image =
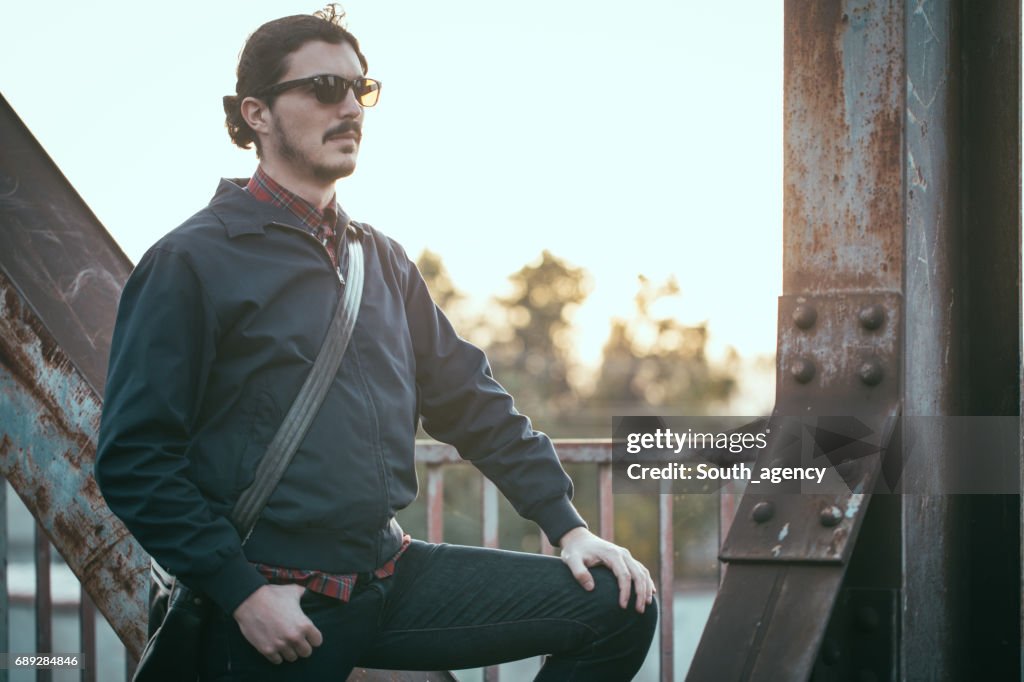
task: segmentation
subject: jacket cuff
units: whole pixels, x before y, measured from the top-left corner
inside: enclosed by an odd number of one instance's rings
[[[586,523],[579,514],[567,496],[563,496],[554,500],[544,502],[535,509],[531,515],[533,520],[540,526],[553,546],[558,546],[557,542],[569,531],[576,527],[587,527]]]
[[[231,616],[240,604],[254,592],[269,582],[246,559],[243,553],[239,552],[232,557],[215,573],[192,578],[191,582],[195,583],[196,588],[204,594],[227,614]]]

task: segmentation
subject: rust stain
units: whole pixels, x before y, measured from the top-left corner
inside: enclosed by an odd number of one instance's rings
[[[69,440],[82,444],[93,442],[93,435],[84,432],[69,422],[63,409],[54,400],[40,380],[43,373],[51,371],[66,378],[68,382],[76,387],[75,394],[77,402],[82,403],[90,398],[98,404],[98,397],[91,393],[84,381],[79,378],[77,370],[51,338],[38,320],[32,316],[25,320],[18,320],[10,313],[5,320],[0,318],[4,333],[0,337],[0,363],[20,386],[41,405],[37,418],[41,425],[53,427]],[[38,343],[45,366],[38,368],[31,354],[23,347]],[[22,310],[20,305],[12,307],[9,302],[12,295],[17,299],[17,295],[8,288],[4,293],[7,311]],[[11,343],[12,337],[20,339],[21,345]]]
[[[33,498],[29,506],[34,508],[35,516],[49,518],[52,510],[52,500],[51,495],[48,489],[44,487],[37,487]]]
[[[903,96],[900,3],[880,2],[858,7],[854,3],[786,1],[785,82],[784,257],[785,261],[784,292],[789,293],[897,285],[902,245],[902,104]]]

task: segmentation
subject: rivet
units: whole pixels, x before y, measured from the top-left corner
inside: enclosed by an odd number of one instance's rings
[[[863,362],[858,369],[858,374],[863,383],[869,386],[876,386],[884,379],[884,371],[880,363],[875,359],[870,359]]]
[[[800,383],[806,384],[813,379],[816,370],[813,362],[805,358],[798,358],[793,364],[791,368],[791,372],[794,378]]]
[[[798,304],[795,308],[792,314],[792,318],[796,326],[802,329],[809,329],[815,324],[817,315],[816,310],[813,306],[806,304]]]
[[[752,511],[751,518],[757,523],[762,523],[766,522],[772,518],[774,514],[774,504],[769,501],[763,501],[755,504]]]
[[[883,307],[878,303],[863,307],[859,312],[858,317],[861,324],[865,329],[872,330],[877,330],[883,325],[885,318],[885,312]]]
[[[841,651],[838,643],[833,638],[827,638],[824,642],[821,649],[821,657],[823,662],[827,665],[833,665],[839,662],[841,655]]]
[[[837,507],[833,505],[821,511],[819,518],[822,525],[826,527],[833,527],[839,524],[843,517],[842,511]]]

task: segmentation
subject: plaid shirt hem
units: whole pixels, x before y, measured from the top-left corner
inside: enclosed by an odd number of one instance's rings
[[[320,571],[288,568],[253,562],[252,565],[272,584],[301,584],[308,590],[347,602],[361,576],[367,574],[333,574]],[[393,557],[383,565],[372,572],[373,577],[379,579],[388,577],[394,574],[398,560],[410,544],[412,538],[408,535],[404,535],[402,545]]]

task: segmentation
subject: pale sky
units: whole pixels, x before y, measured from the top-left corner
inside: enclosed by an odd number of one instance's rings
[[[367,112],[358,170],[338,184],[338,197],[348,213],[399,240],[414,259],[424,247],[440,253],[456,285],[481,300],[505,290],[506,277],[547,250],[593,273],[594,291],[577,316],[579,357],[596,364],[611,316],[630,316],[639,273],[658,281],[674,274],[684,292],[673,313],[686,324],[709,320],[714,348],[734,346],[743,354],[774,352],[777,297],[781,292],[783,2],[521,0],[512,4],[464,0],[348,0],[349,29],[360,39],[373,76],[384,82],[380,104]],[[234,148],[224,131],[221,95],[233,93],[236,58],[248,34],[268,19],[319,9],[314,2],[37,2],[7,1],[0,10],[0,90],[131,259],[210,200],[219,177],[247,177],[255,166],[255,154]]]

